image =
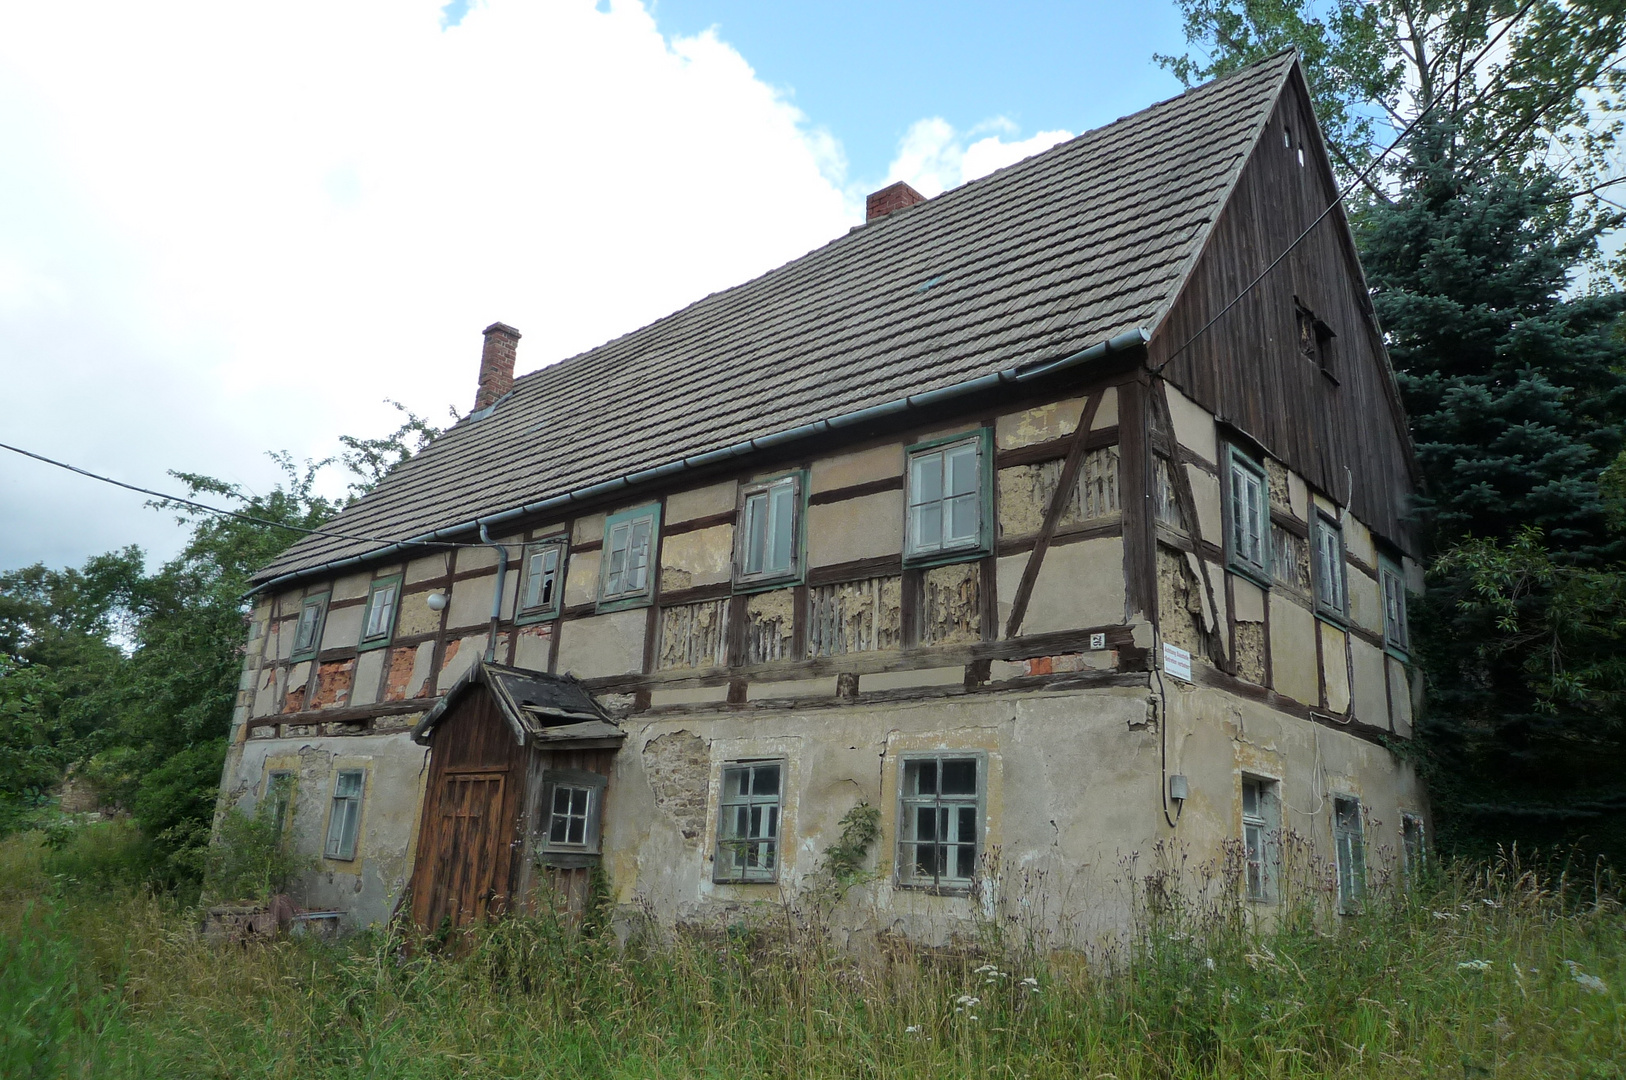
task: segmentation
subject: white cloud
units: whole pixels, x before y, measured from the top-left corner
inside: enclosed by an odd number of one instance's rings
[[[929,197],[1031,156],[1074,136],[1071,132],[1061,130],[1040,132],[1026,139],[1006,141],[1006,136],[1015,133],[1015,125],[1003,118],[997,118],[961,133],[939,116],[915,121],[900,142],[898,153],[888,170],[888,181],[904,180]],[[996,132],[975,138],[979,133],[990,130]]]
[[[522,372],[579,351],[788,260],[842,233],[862,208],[843,188],[842,148],[758,78],[737,51],[711,34],[667,40],[638,0],[619,0],[605,13],[590,0],[492,0],[443,29],[437,0],[133,4],[58,2],[8,6],[0,21],[0,370],[8,401],[0,438],[153,486],[168,487],[166,467],[209,473],[263,488],[274,478],[261,450],[326,455],[340,432],[375,434],[391,421],[386,395],[427,414],[471,404],[482,327],[496,318],[520,327]],[[133,539],[170,551],[176,534],[138,499],[9,456],[0,466],[0,569],[37,559],[65,563]],[[979,141],[963,151],[962,162],[982,161]]]

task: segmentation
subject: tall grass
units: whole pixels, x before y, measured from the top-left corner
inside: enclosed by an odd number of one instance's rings
[[[756,924],[720,934],[579,933],[551,918],[514,918],[471,935],[462,948],[436,950],[385,932],[333,944],[293,940],[252,947],[211,945],[196,930],[196,914],[167,899],[126,890],[86,894],[51,873],[45,847],[25,836],[0,843],[0,1074],[9,1077],[730,1077],[1482,1077],[1626,1078],[1626,921],[1616,900],[1543,884],[1511,859],[1375,895],[1361,916],[1329,918],[1306,904],[1263,930],[1225,904],[1185,902],[1170,881],[1154,886],[1137,930],[1106,955],[1039,951],[1016,935],[987,934],[952,949],[931,949],[883,937],[859,952],[834,951],[815,929],[768,912]]]

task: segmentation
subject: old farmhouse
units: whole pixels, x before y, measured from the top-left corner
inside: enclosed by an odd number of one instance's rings
[[[849,893],[834,920],[846,933],[885,929],[940,940],[1018,901],[1057,935],[1107,932],[1124,920],[1123,866],[1168,839],[1203,860],[1228,847],[1246,863],[1235,887],[1262,910],[1279,901],[1283,836],[1319,852],[1338,904],[1357,905],[1369,869],[1420,855],[1426,796],[1399,748],[1411,735],[1415,693],[1407,661],[1406,593],[1421,587],[1407,505],[1417,474],[1394,381],[1345,218],[1337,208],[1292,247],[1337,194],[1296,56],[1284,53],[929,200],[900,183],[871,196],[868,222],[804,257],[584,354],[515,379],[516,329],[487,327],[474,412],[335,520],[260,572],[221,807],[268,800],[320,863],[295,898],[362,926],[404,911],[430,929],[603,887],[614,904],[669,924],[718,923],[809,886],[848,812],[863,803],[880,813],[870,879]]]

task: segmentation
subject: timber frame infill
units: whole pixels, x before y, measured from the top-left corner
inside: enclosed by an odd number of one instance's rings
[[[706,669],[655,670],[660,610],[708,600],[729,603],[737,617],[748,596],[730,582],[667,591],[659,578],[659,550],[655,555],[656,590],[644,628],[643,671],[583,680],[596,694],[627,695],[632,710],[679,714],[729,707],[824,707],[864,701],[1032,690],[1074,690],[1097,686],[1144,686],[1153,659],[1122,623],[1020,637],[1021,612],[1014,609],[1003,627],[997,623],[995,565],[999,557],[1034,551],[1023,577],[1028,595],[1048,549],[1100,537],[1122,536],[1128,613],[1156,619],[1155,547],[1160,535],[1149,515],[1136,513],[1149,489],[1154,446],[1174,446],[1161,383],[1137,360],[1098,375],[1089,387],[1067,386],[1014,398],[978,415],[949,415],[869,433],[865,440],[839,440],[788,458],[744,464],[657,491],[626,492],[615,505],[655,502],[663,507],[671,494],[731,480],[745,483],[776,470],[807,469],[821,453],[848,453],[959,425],[993,427],[995,416],[1071,398],[1082,398],[1081,424],[1064,437],[994,452],[993,470],[1058,461],[1074,477],[1085,452],[1117,445],[1120,513],[1068,526],[1059,525],[1061,482],[1037,534],[997,537],[991,554],[974,560],[983,607],[981,641],[945,646],[919,644],[920,574],[894,555],[810,568],[795,589],[798,615],[790,658],[748,664],[737,642],[729,642],[729,663]],[[808,588],[864,580],[886,574],[904,576],[904,640],[898,649],[808,658],[805,613]],[[432,671],[420,697],[383,701],[382,679],[376,704],[342,708],[299,708],[250,719],[246,726],[254,736],[389,733],[407,721],[392,719],[431,708],[444,688],[437,684],[449,644],[489,629],[487,620],[465,626],[449,625],[450,605],[433,631],[392,639],[391,651],[433,643]],[[502,621],[498,660],[513,664],[519,631],[548,634],[548,671],[558,670],[559,627],[596,612],[592,602],[562,607],[556,618],[518,626],[511,613]],[[420,605],[428,592],[495,579],[494,565],[460,572],[454,548],[445,553],[445,572],[405,584],[400,603]],[[862,686],[866,674],[952,667],[965,671],[960,684],[870,691]],[[1051,673],[1045,658],[1090,651],[1093,635],[1101,633],[1116,662],[1107,668]],[[1227,677],[1222,686],[1309,719],[1310,707],[1242,682],[1223,661],[1201,678]],[[600,505],[565,518],[536,519],[512,536],[516,543],[575,533],[574,522],[610,507]],[[820,505],[903,487],[901,475],[812,493],[806,504]],[[828,699],[776,699],[772,683],[835,676],[837,692]],[[727,696],[706,703],[652,705],[656,691],[721,687]],[[658,539],[735,522],[738,507],[664,526]],[[1091,423],[1109,386],[1117,391],[1118,424],[1096,429]],[[990,669],[997,662],[1030,661],[1031,673],[995,680]],[[356,650],[335,647],[316,657],[321,663],[352,658]],[[576,555],[602,546],[596,538],[578,537],[569,547]],[[370,577],[400,573],[405,564],[398,560],[379,564]],[[1176,492],[1188,520],[1195,521],[1190,490]],[[297,611],[296,593],[283,593],[272,600],[275,607],[289,597]],[[315,687],[318,664],[312,663],[309,681]]]

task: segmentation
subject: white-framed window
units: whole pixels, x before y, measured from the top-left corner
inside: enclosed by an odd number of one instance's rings
[[[1408,883],[1415,882],[1425,869],[1427,856],[1424,820],[1420,815],[1403,812],[1401,816],[1401,829],[1403,868]]]
[[[1265,585],[1270,581],[1268,486],[1263,468],[1236,446],[1227,446],[1226,493],[1227,552],[1231,566],[1245,572]]]
[[[355,858],[365,781],[365,770],[347,769],[336,772],[324,856],[339,861],[349,861]]]
[[[654,583],[653,561],[661,511],[658,505],[648,505],[612,515],[606,520],[600,605],[632,606],[652,599]]]
[[[536,542],[526,546],[520,596],[519,617],[528,621],[553,617],[559,613],[565,551],[565,541],[561,536]]]
[[[568,769],[547,769],[543,772],[541,844],[541,860],[545,865],[564,866],[581,866],[594,864],[601,849],[602,813],[607,777],[592,770]]]
[[[987,545],[985,521],[987,434],[979,431],[966,436],[910,448],[908,456],[907,487],[908,508],[906,554],[914,560],[931,560],[960,553],[981,552]]]
[[[292,653],[293,658],[307,657],[318,651],[330,594],[324,593],[319,595],[309,596],[303,600],[298,620],[296,624]]]
[[[983,828],[985,779],[985,764],[981,755],[947,754],[905,757],[900,764],[900,811],[898,835],[898,879],[900,884],[958,890],[968,889],[975,878]]]
[[[1280,861],[1279,847],[1280,827],[1278,784],[1272,780],[1244,775],[1242,782],[1242,811],[1246,893],[1249,900],[1259,902],[1275,902],[1279,896],[1278,876]]]
[[[1359,912],[1365,894],[1365,855],[1364,834],[1360,802],[1354,796],[1335,796],[1333,800],[1333,826],[1339,911],[1347,914]]]
[[[1384,615],[1384,639],[1387,646],[1403,653],[1409,651],[1409,636],[1406,607],[1406,587],[1402,572],[1394,562],[1385,557],[1380,557],[1379,573]]]
[[[401,583],[399,576],[374,580],[370,587],[363,622],[361,645],[379,645],[387,643],[393,633]]]
[[[737,530],[736,580],[740,585],[784,581],[796,578],[801,571],[802,479],[799,473],[746,486],[742,489]]]
[[[1344,540],[1342,527],[1332,515],[1318,510],[1313,515],[1311,534],[1312,544],[1312,581],[1316,608],[1320,613],[1342,618],[1347,615],[1347,596]]]
[[[781,760],[731,763],[723,767],[714,876],[717,881],[775,881],[778,873],[784,764]]]

